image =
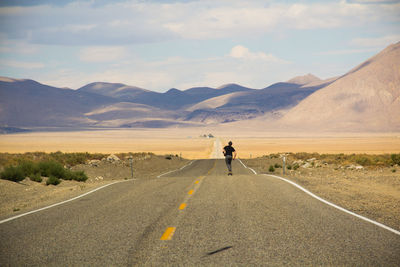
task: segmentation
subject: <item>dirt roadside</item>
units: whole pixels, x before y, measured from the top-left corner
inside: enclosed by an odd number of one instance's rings
[[[397,230],[400,230],[400,166],[386,167],[365,167],[357,165],[345,165],[327,164],[312,158],[301,162],[297,162],[299,166],[296,170],[286,170],[284,175],[282,167],[274,168],[276,171],[270,171],[270,166],[282,165],[282,159],[278,158],[271,159],[266,157],[252,159],[242,160],[247,166],[255,169],[257,173],[274,174],[288,179],[295,182],[317,195],[333,203],[356,213],[384,224]],[[294,165],[294,162],[288,162],[288,165]]]
[[[69,181],[63,180],[58,186],[50,185],[46,186],[46,178],[40,183],[32,181],[28,178],[18,183],[6,180],[0,180],[0,219],[2,219],[46,206],[75,197],[99,187],[117,181],[121,181],[129,179],[154,179],[159,175],[169,171],[178,169],[185,165],[191,161],[174,156],[160,156],[152,154],[144,154],[140,157],[135,157],[132,159],[133,167],[133,178],[131,172],[130,161],[128,157],[120,159],[114,156],[108,157],[101,160],[93,160],[89,161],[85,164],[78,165],[71,168],[73,170],[82,170],[88,175],[88,180],[84,182]]]

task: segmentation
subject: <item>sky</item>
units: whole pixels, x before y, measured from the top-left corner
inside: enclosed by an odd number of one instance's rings
[[[160,0],[78,1],[21,0],[7,1],[1,0],[0,5],[0,76],[23,79],[32,79],[48,85],[77,89],[91,82],[116,82],[160,92],[164,92],[171,88],[183,90],[199,86],[217,87],[229,83],[235,83],[252,88],[264,88],[274,83],[288,80],[294,77],[311,73],[322,79],[342,75],[389,45],[400,41],[400,0],[289,1],[261,0],[246,1],[238,0],[213,0],[185,1]]]

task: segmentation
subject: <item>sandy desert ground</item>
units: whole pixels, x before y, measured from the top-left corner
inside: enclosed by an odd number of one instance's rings
[[[193,132],[174,130],[106,130],[104,131],[89,131],[67,132],[39,132],[19,134],[0,135],[0,152],[16,153],[33,152],[37,151],[44,152],[54,152],[58,151],[67,152],[113,153],[134,152],[150,152],[161,155],[169,154],[180,155],[185,158],[207,158],[211,152],[214,140],[198,136],[207,133],[201,131]]]
[[[188,129],[111,130],[66,132],[38,132],[4,135],[0,135],[0,152],[17,153],[41,151],[42,152],[53,152],[57,151],[68,152],[114,153],[125,152],[151,152],[162,155],[167,154],[182,154],[182,157],[190,159],[208,158],[213,148],[213,139],[198,136],[211,133],[222,140],[224,145],[231,139],[241,158],[255,157],[273,153],[288,152],[343,153],[347,154],[356,153],[379,154],[400,152],[400,133],[386,134],[328,134],[313,136],[309,134],[291,133],[245,132],[236,131],[234,135],[221,129],[192,128]]]

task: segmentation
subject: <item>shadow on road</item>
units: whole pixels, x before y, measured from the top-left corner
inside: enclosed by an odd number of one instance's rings
[[[228,246],[223,248],[207,253],[206,257],[207,256],[210,256],[217,253],[227,250],[233,247],[234,246]]]

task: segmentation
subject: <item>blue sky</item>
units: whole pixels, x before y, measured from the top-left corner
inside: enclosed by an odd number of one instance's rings
[[[118,82],[162,92],[174,87],[182,90],[196,86],[207,86],[216,87],[228,83],[236,83],[253,88],[263,88],[276,82],[285,81],[295,76],[311,73],[323,79],[343,74],[392,43],[400,42],[400,1],[380,0],[328,1],[275,1],[261,0],[245,1],[233,0],[169,1],[122,0],[116,1],[78,1],[17,0],[0,2],[0,76],[33,79],[46,84],[76,89],[93,81]]]

